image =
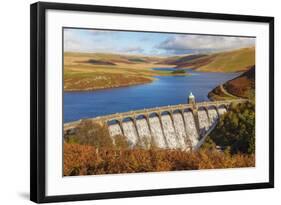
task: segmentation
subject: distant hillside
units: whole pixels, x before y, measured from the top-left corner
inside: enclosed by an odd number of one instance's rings
[[[174,65],[179,68],[192,68],[197,71],[216,72],[231,72],[244,71],[248,70],[251,66],[255,65],[255,47],[249,48],[244,48],[232,51],[223,52],[206,55],[206,54],[191,55],[174,57],[167,58],[162,61],[165,64],[169,64]]]
[[[161,64],[170,65],[179,68],[191,68],[197,71],[216,72],[231,72],[244,71],[248,70],[251,66],[255,65],[255,47],[249,48],[244,48],[236,50],[224,52],[215,53],[211,54],[200,54],[179,56],[161,57],[150,56],[134,55],[115,54],[109,53],[70,53],[68,52],[64,54],[69,57],[79,57],[79,61],[85,59],[86,63],[101,65],[130,64],[153,64],[157,65]],[[71,62],[76,63],[80,63],[76,61]]]
[[[239,97],[247,98],[251,98],[254,97],[255,93],[255,66],[254,66],[249,70],[247,71],[238,77],[225,83],[224,86],[226,90],[230,93]]]
[[[234,51],[215,54],[214,54],[210,56],[211,58],[208,64],[202,66],[197,70],[204,71],[224,71],[231,72],[240,71],[244,71],[248,70],[251,66],[255,65],[255,49],[253,48],[245,48],[237,50]]]
[[[86,61],[81,61],[81,63],[85,63],[97,65],[116,65],[116,64],[111,62],[99,60],[90,59]]]
[[[151,68],[158,67],[166,67],[170,65],[166,65],[155,64],[164,58],[159,57],[139,55],[130,55],[106,53],[88,53],[66,52],[64,54],[64,91],[83,91],[96,90],[129,86],[150,83],[155,80],[154,76],[165,75],[180,75],[178,74],[174,74],[167,72],[152,70]]]
[[[73,57],[73,58],[81,60],[81,59],[85,59],[86,60],[82,63],[87,63],[101,65],[114,65],[119,63],[124,64],[129,64],[148,63],[155,63],[157,62],[162,58],[150,56],[132,55],[117,54],[111,53],[82,53],[70,52],[66,52],[65,55],[69,58]],[[80,63],[80,61],[73,61],[73,63]]]
[[[252,66],[250,69],[241,75],[229,81],[228,81],[222,85],[218,86],[211,91],[208,95],[208,97],[212,100],[220,100],[234,98],[238,97],[250,99],[254,99],[255,97],[255,66]]]
[[[197,71],[214,72],[229,72],[246,71],[255,65],[255,48],[245,48],[226,52],[207,54],[199,54],[193,55],[189,54],[178,56],[172,56],[166,57],[138,55],[132,54],[133,55],[110,53],[88,53],[66,52],[64,54],[64,91],[71,91],[94,90],[137,85],[151,82],[155,80],[155,76],[180,75],[188,75],[188,70],[186,74],[181,68],[178,71],[170,72],[155,70],[151,68],[164,68],[168,67],[185,68],[191,68]],[[235,81],[226,85],[230,92],[237,92],[242,96],[244,95],[238,92],[236,88]],[[224,94],[227,93],[221,89]],[[228,94],[227,97],[233,97]],[[245,83],[242,79],[241,82]]]
[[[167,57],[161,60],[159,63],[164,64],[176,65],[178,67],[185,67],[180,65],[183,65],[188,64],[194,62],[194,60],[198,59],[199,58],[207,56],[205,55],[200,54],[196,55],[192,55],[178,56]]]

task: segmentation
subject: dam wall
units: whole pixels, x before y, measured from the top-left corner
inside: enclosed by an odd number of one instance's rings
[[[138,110],[93,118],[92,120],[95,121],[106,124],[110,135],[114,143],[114,138],[119,135],[125,136],[130,147],[133,148],[137,146],[140,146],[144,148],[148,148],[152,146],[159,148],[189,150],[196,148],[203,143],[204,138],[215,126],[219,119],[228,109],[230,104],[234,102],[239,103],[245,102],[247,100],[239,99],[240,100],[217,101],[194,103],[196,104],[183,104],[153,108],[149,109]],[[77,122],[72,123],[66,123],[64,127],[65,131],[69,130],[75,126]]]

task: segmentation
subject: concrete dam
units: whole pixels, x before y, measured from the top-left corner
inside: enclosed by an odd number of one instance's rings
[[[215,126],[219,119],[228,109],[230,104],[234,102],[241,103],[247,101],[242,99],[235,100],[203,102],[195,103],[194,95],[190,95],[187,104],[183,104],[138,110],[110,115],[102,116],[91,119],[96,122],[106,124],[110,135],[114,143],[114,138],[119,135],[125,136],[130,147],[140,146],[144,148],[148,148],[152,146],[159,148],[169,149],[196,150],[204,143],[205,139]],[[79,121],[71,123],[67,123],[63,126],[65,132],[74,128]]]

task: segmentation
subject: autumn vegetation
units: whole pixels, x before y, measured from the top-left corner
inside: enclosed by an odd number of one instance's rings
[[[144,149],[140,146],[136,146],[133,150],[128,144],[124,136],[116,136],[113,141],[104,125],[94,123],[89,120],[82,121],[74,133],[65,136],[64,151],[64,176],[85,175],[108,174],[148,172],[153,172],[183,170],[215,169],[224,168],[255,167],[255,119],[254,104],[249,102],[243,104],[231,105],[229,112],[224,115],[219,121],[217,126],[207,139],[199,151],[184,151],[177,149],[161,149],[151,146],[150,149]]]
[[[209,91],[208,97],[212,100],[223,100],[227,99],[244,98],[253,101],[255,100],[255,65],[251,66],[250,66],[249,70],[248,70],[237,77],[224,83],[224,84],[220,85],[215,88],[210,92]]]
[[[255,96],[255,66],[251,66],[251,68],[247,71],[241,75],[236,78],[226,82],[224,86],[227,91],[233,95],[243,98],[247,98],[253,100],[254,100]]]
[[[195,152],[185,152],[178,150],[170,150],[152,149],[148,150],[140,149],[100,149],[87,145],[72,144],[64,143],[64,176],[84,175],[107,174],[129,173],[146,172],[174,171],[177,170],[191,170],[206,169],[242,167],[251,167],[255,166],[254,155],[246,155],[240,154],[232,155],[227,152],[219,152],[206,149]]]

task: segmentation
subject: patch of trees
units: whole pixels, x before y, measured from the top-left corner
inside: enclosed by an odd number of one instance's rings
[[[139,58],[130,58],[127,60],[134,62],[147,62],[143,59]]]
[[[173,74],[185,74],[187,72],[185,70],[181,69],[177,69],[177,70],[170,72]]]
[[[104,124],[100,124],[92,122],[91,120],[83,120],[75,129],[75,131],[70,135],[65,136],[65,142],[71,144],[89,145],[94,147],[98,149],[102,148],[103,149],[127,149],[129,146],[125,137],[121,135],[119,136],[115,136],[114,141],[113,143],[113,141],[109,134],[108,129]]]
[[[229,149],[232,154],[240,153],[251,154],[255,154],[255,104],[252,102],[246,102],[248,103],[236,104],[232,104],[228,112],[222,116],[217,125],[210,135],[211,139],[215,142],[215,144],[225,149]]]
[[[97,65],[117,65],[115,63],[108,61],[97,60],[93,59],[88,59],[90,60],[83,62],[86,63]]]

